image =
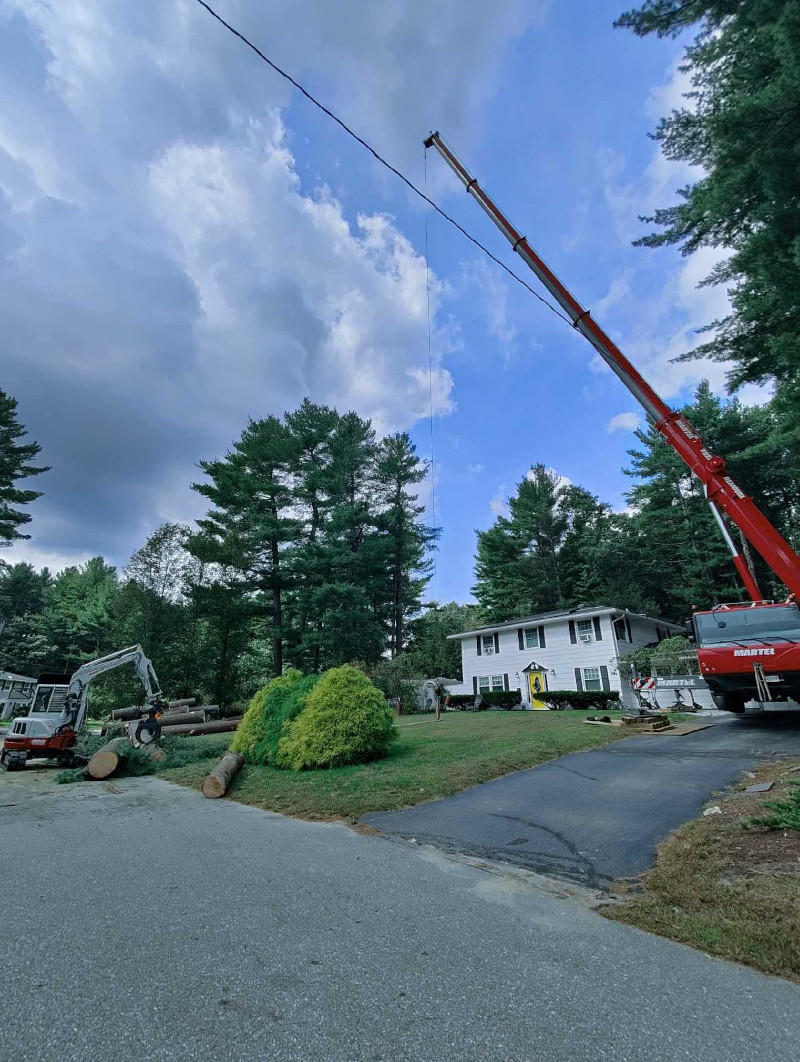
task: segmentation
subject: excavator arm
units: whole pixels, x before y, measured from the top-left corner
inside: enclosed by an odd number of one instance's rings
[[[445,144],[437,131],[424,141],[426,148],[435,147],[465,186],[466,191],[475,199],[558,303],[577,331],[587,339],[644,409],[650,422],[702,483],[709,504],[732,556],[734,564],[753,602],[761,601],[763,597],[747,562],[731,536],[721,514],[725,513],[794,596],[800,598],[800,558],[754,503],[728,475],[724,459],[710,452],[698,433],[685,417],[670,409],[602,329],[536,253],[526,238],[518,232]]]
[[[93,679],[106,672],[132,662],[145,691],[147,704],[151,704],[161,698],[161,689],[151,661],[147,657],[140,645],[135,645],[89,662],[81,666],[71,677],[67,693],[61,724],[61,728],[70,728],[77,733],[82,729],[88,704],[88,688]]]

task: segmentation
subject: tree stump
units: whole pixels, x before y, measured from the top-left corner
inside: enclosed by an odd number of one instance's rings
[[[237,753],[227,752],[221,759],[214,769],[205,779],[202,784],[202,792],[204,796],[210,799],[222,797],[227,791],[233,779],[244,763],[244,757]]]

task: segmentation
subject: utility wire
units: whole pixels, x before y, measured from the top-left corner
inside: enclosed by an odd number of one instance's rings
[[[390,163],[367,142],[293,77],[274,62],[243,34],[224,19],[204,0],[195,0],[206,12],[255,53],[264,62],[283,78],[289,82],[315,106],[342,128],[346,133],[364,148],[382,165],[395,175],[413,192],[431,207],[491,260],[521,285],[542,304],[572,328],[572,321],[494,254],[483,244],[473,236],[398,169]]]

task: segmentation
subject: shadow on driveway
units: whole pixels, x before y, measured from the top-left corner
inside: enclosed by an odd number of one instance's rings
[[[360,821],[383,832],[467,854],[501,860],[601,889],[617,878],[635,876],[652,865],[656,845],[676,827],[697,816],[710,794],[733,783],[742,772],[762,760],[800,757],[800,712],[769,711],[737,717],[715,718],[713,727],[684,736],[642,735],[578,753],[474,787],[452,797],[397,811],[367,815]]]

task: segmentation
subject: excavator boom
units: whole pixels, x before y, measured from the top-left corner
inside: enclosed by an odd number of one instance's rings
[[[679,413],[670,409],[602,329],[536,253],[525,236],[520,234],[442,140],[438,132],[434,132],[425,141],[425,148],[435,147],[465,186],[466,191],[475,199],[558,303],[577,331],[586,338],[645,410],[650,422],[703,484],[707,499],[716,518],[737,570],[754,602],[762,600],[763,596],[745,558],[734,542],[720,515],[720,510],[727,515],[792,594],[800,599],[800,558],[754,503],[728,475],[724,459],[710,452],[693,426]]]

